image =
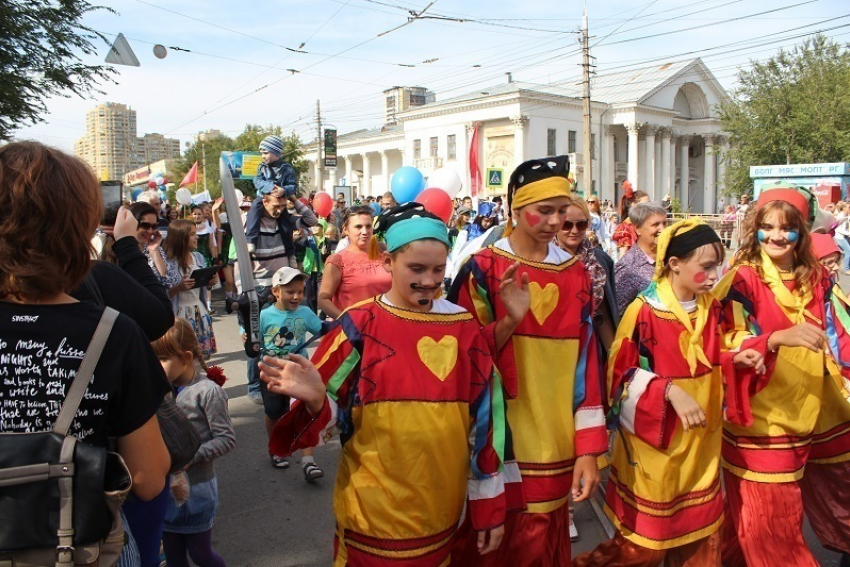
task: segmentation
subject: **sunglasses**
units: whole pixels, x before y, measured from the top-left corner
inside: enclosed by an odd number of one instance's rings
[[[158,223],[139,222],[138,225],[140,229],[147,231],[154,230],[158,230]]]
[[[582,220],[574,222],[569,220],[565,220],[562,227],[562,230],[567,232],[571,231],[575,227],[579,232],[587,230],[589,223],[587,220]]]

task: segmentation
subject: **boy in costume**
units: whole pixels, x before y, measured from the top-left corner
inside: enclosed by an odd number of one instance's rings
[[[315,368],[308,360],[292,355],[288,361],[266,357],[260,368],[269,390],[301,399],[277,425],[270,443],[271,452],[286,454],[297,449],[322,444],[334,424],[340,428],[343,445],[334,497],[336,523],[334,565],[371,566],[391,565],[436,566],[446,564],[468,494],[469,517],[477,533],[478,553],[493,553],[501,543],[505,510],[504,481],[502,465],[506,432],[501,381],[475,319],[463,309],[438,297],[449,247],[446,225],[414,202],[383,212],[376,224],[376,233],[383,234],[387,245],[383,266],[393,275],[393,286],[387,294],[358,303],[346,310],[314,354]],[[507,281],[501,288],[506,297],[516,296],[522,307],[523,286]]]
[[[700,220],[684,220],[669,227],[659,236],[654,280],[626,309],[609,356],[608,373],[612,423],[618,430],[606,493],[606,513],[618,530],[614,538],[573,560],[574,567],[614,565],[655,567],[661,564],[672,566],[710,567],[720,565],[720,527],[724,517],[719,464],[722,435],[723,375],[721,368],[721,306],[709,292],[718,279],[718,268],[725,254],[717,232]],[[733,362],[763,370],[762,356],[754,350],[735,353]]]
[[[448,298],[472,313],[483,328],[503,381],[507,401],[510,436],[506,441],[506,477],[509,507],[503,546],[494,556],[476,557],[473,533],[459,542],[452,559],[462,565],[570,565],[568,497],[580,502],[588,497],[599,483],[596,456],[607,452],[608,444],[604,420],[600,364],[592,325],[593,298],[589,276],[582,262],[553,243],[563,224],[570,203],[569,158],[562,156],[522,163],[511,175],[508,194],[509,218],[504,238],[473,255],[460,269]],[[499,289],[503,279],[516,277],[529,281],[530,309],[522,318],[513,315]]]
[[[766,372],[761,375],[743,368],[727,373],[726,416],[722,449],[726,518],[723,537],[723,565],[775,566],[778,557],[785,564],[799,566],[818,565],[803,539],[802,528],[804,511],[823,546],[846,553],[850,550],[850,491],[838,488],[850,482],[850,405],[846,400],[845,378],[850,374],[850,338],[842,325],[836,323],[829,300],[831,280],[812,252],[809,224],[814,218],[813,198],[794,187],[780,187],[761,192],[754,213],[745,220],[741,247],[733,261],[733,266],[712,292],[723,303],[725,340],[728,350],[754,349],[765,355]]]

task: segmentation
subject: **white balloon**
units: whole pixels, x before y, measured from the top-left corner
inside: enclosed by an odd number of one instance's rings
[[[453,169],[445,167],[435,170],[429,177],[426,184],[427,188],[439,188],[446,192],[450,198],[455,198],[461,190],[462,186],[461,176]]]
[[[180,205],[188,205],[192,199],[192,195],[189,189],[185,188],[181,188],[176,191],[175,197],[177,201]]]

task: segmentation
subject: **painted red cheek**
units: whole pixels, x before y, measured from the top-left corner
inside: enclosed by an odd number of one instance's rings
[[[694,276],[693,281],[698,284],[701,284],[705,282],[707,278],[707,276],[705,272],[699,272]]]
[[[540,223],[541,219],[540,216],[532,214],[527,212],[525,215],[527,223],[531,226],[535,226]]]

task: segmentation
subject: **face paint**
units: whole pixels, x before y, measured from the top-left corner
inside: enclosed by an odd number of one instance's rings
[[[701,271],[694,275],[693,279],[694,283],[701,284],[703,284],[707,278],[707,274],[703,271]]]
[[[796,242],[799,238],[799,231],[793,230],[788,232],[787,238],[788,242]]]
[[[762,243],[766,241],[768,237],[767,238],[767,234],[763,231],[758,229],[757,233],[757,237],[758,241]]]
[[[531,227],[535,226],[539,223],[541,219],[540,216],[536,215],[526,212],[525,214],[526,220]]]

